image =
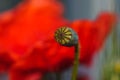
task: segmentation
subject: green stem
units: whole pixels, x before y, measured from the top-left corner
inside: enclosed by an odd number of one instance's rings
[[[78,44],[76,45],[75,46],[75,58],[73,68],[72,75],[72,79],[70,80],[76,80],[78,70],[79,62],[79,44]]]

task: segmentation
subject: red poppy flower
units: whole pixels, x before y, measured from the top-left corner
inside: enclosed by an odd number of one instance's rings
[[[0,53],[1,51],[0,55],[3,56],[3,52],[6,52],[8,55],[4,57],[8,57],[7,56],[11,57],[11,55],[17,58],[15,59],[18,60],[28,55],[29,55],[29,53],[34,46],[39,43],[39,46],[42,45],[41,49],[42,48],[44,44],[43,45],[43,41],[44,41],[48,40],[46,39],[52,37],[51,35],[52,30],[51,29],[55,30],[56,28],[56,26],[61,26],[64,24],[66,24],[66,20],[63,20],[62,16],[61,18],[62,12],[61,3],[60,5],[57,1],[51,0],[27,0],[29,1],[24,1],[19,4],[20,5],[16,6],[17,7],[10,10],[0,14],[1,18],[0,16]],[[5,60],[10,61],[9,58],[5,58],[3,59]],[[12,58],[10,58],[13,62],[17,62]],[[54,32],[52,33],[53,35],[54,33]],[[9,64],[9,62],[8,63],[5,64]],[[3,65],[5,66],[4,63]],[[47,48],[47,45],[46,46]]]
[[[105,41],[105,40],[110,32],[116,19],[114,14],[107,13],[103,12],[105,13],[100,14],[96,19],[95,21],[86,21],[86,20],[82,22],[83,21],[76,21],[73,23],[73,27],[78,33],[80,40],[81,48],[80,59],[81,63],[85,64],[86,63],[87,65],[91,64],[92,57],[93,57],[96,52],[100,49]]]
[[[62,71],[71,66],[74,59],[74,48],[72,47],[69,48],[61,46],[54,40],[54,33],[56,29],[62,26],[69,26],[71,27],[77,32],[80,39],[79,41],[81,46],[80,59],[80,63],[85,65],[89,65],[96,51],[98,51],[101,47],[104,41],[112,27],[111,28],[111,23],[115,22],[114,21],[114,17],[112,14],[106,13],[103,14],[94,21],[87,20],[75,21],[72,23],[67,22],[62,16],[62,11],[61,4],[60,4],[55,0],[25,0],[25,3],[24,1],[18,6],[14,9],[7,13],[12,14],[5,19],[4,18],[0,20],[4,22],[2,23],[1,24],[1,35],[0,37],[1,51],[3,50],[10,54],[8,55],[13,55],[17,57],[17,59],[12,67],[10,76],[11,80],[29,80],[28,76],[35,73],[36,76],[34,77],[35,79],[37,75],[41,75],[41,73],[48,72],[48,71],[52,72],[57,71]],[[2,27],[5,26],[5,28]]]

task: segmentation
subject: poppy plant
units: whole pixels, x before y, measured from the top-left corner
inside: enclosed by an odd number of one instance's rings
[[[52,40],[52,38],[46,39],[48,40],[44,42],[42,46],[40,43],[36,46],[33,48],[37,47],[36,51],[33,50],[31,54],[27,57],[26,58],[20,61],[12,68],[11,75],[11,79],[15,80],[20,77],[23,78],[24,77],[21,77],[24,74],[19,71],[21,71],[26,72],[33,69],[33,70],[38,69],[42,69],[40,70],[36,70],[42,72],[42,74],[46,72],[58,72],[63,71],[69,67],[73,65],[72,64],[74,60],[74,48],[72,47],[65,47],[61,46],[54,41],[54,36]],[[106,22],[106,20],[111,20],[113,16],[112,14],[109,18],[108,16],[109,19],[103,19],[105,22],[104,21],[100,23],[101,22],[97,22],[97,18],[95,21],[91,21],[87,20],[76,21],[71,24],[71,27],[77,32],[80,39],[79,41],[81,46],[80,59],[80,64],[83,65],[90,66],[91,64],[92,59],[95,54],[101,47],[104,42],[105,39],[110,31],[112,27],[113,26],[105,26]],[[114,23],[112,22],[108,23],[111,25]],[[16,72],[21,73],[18,75],[16,73]],[[15,76],[16,76],[20,76],[16,78]],[[101,14],[101,16],[103,15],[105,14]],[[22,61],[22,64],[20,64],[21,62]],[[33,56],[37,55],[36,56],[36,57]],[[27,73],[26,75],[28,75]]]
[[[60,45],[55,41],[54,37],[54,33],[59,27],[63,26],[67,26],[72,28],[75,30],[79,37],[79,42],[81,46],[80,57],[80,64],[87,65],[85,66],[90,66],[91,64],[92,59],[96,52],[100,49],[109,33],[112,28],[112,25],[115,21],[115,16],[112,14],[106,12],[99,15],[100,16],[93,21],[89,20],[81,20],[70,22],[67,20],[62,16],[63,10],[62,5],[56,0],[24,0],[24,1],[20,3],[17,7],[7,12],[7,14],[3,14],[3,19],[0,20],[4,22],[0,25],[2,30],[0,38],[1,38],[0,43],[1,48],[2,47],[0,51],[4,51],[8,53],[8,56],[14,56],[13,61],[12,66],[10,69],[10,79],[13,80],[29,80],[33,79],[34,80],[37,78],[41,78],[41,76],[48,72],[61,72],[68,68],[68,67],[72,66],[74,59],[74,48],[72,47],[64,47]],[[6,63],[10,63],[8,59],[9,58],[5,58],[2,60],[8,60],[8,62],[4,62]],[[9,17],[6,18],[4,17],[5,15]],[[1,52],[0,55],[2,54]]]

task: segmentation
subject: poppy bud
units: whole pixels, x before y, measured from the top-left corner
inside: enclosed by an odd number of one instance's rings
[[[64,46],[70,47],[75,45],[78,44],[78,36],[74,30],[68,27],[60,27],[62,28],[58,28],[55,33],[55,38],[58,43]]]

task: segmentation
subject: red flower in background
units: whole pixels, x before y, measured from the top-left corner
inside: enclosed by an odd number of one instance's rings
[[[0,15],[2,16],[0,25],[1,29],[0,42],[1,51],[6,51],[10,59],[5,57],[7,57],[6,54],[2,60],[7,61],[4,63],[14,63],[12,67],[10,76],[11,80],[29,80],[30,76],[28,75],[32,75],[33,79],[39,76],[42,77],[39,75],[45,74],[43,73],[49,72],[62,71],[71,66],[74,59],[74,48],[72,47],[69,48],[61,46],[54,40],[54,33],[56,29],[62,26],[69,26],[71,27],[77,32],[80,39],[79,41],[81,46],[80,59],[80,63],[86,65],[90,65],[93,57],[96,52],[100,49],[112,27],[111,25],[113,24],[115,20],[115,16],[113,14],[105,13],[101,14],[95,21],[85,20],[73,21],[75,22],[71,23],[65,20],[62,16],[62,12],[63,10],[61,4],[55,0],[28,0],[21,2],[18,6],[10,11],[9,10],[7,14]],[[0,53],[0,56],[2,56],[2,53]],[[13,59],[11,55],[15,57]],[[5,66],[7,65],[1,64]]]
[[[92,58],[97,51],[100,50],[100,49],[105,41],[105,40],[110,32],[116,19],[114,14],[106,13],[104,12],[100,14],[96,19],[97,20],[91,21],[86,20],[84,21],[85,20],[81,21],[77,21],[73,22],[73,27],[78,33],[80,40],[81,48],[80,59],[81,63],[85,64],[90,65],[91,63]]]
[[[15,62],[20,59],[28,55],[29,55],[30,52],[36,44],[40,43],[39,46],[42,45],[41,49],[42,48],[43,49],[44,42],[42,41],[46,41],[48,38],[52,37],[51,35],[51,31],[53,35],[54,33],[51,29],[55,30],[57,27],[55,26],[61,26],[66,24],[66,20],[63,20],[62,16],[61,18],[62,12],[61,3],[60,5],[57,1],[51,0],[27,0],[29,1],[24,1],[20,3],[17,7],[5,12],[0,15],[1,16],[0,19],[0,53],[2,57],[4,51],[5,52],[8,54],[7,56],[11,57],[11,55],[15,57],[15,59],[11,58],[12,61]],[[8,58],[4,58],[4,59],[8,59],[7,61],[9,61],[9,59]],[[58,7],[55,6],[57,5]],[[46,46],[47,48],[47,45]]]

